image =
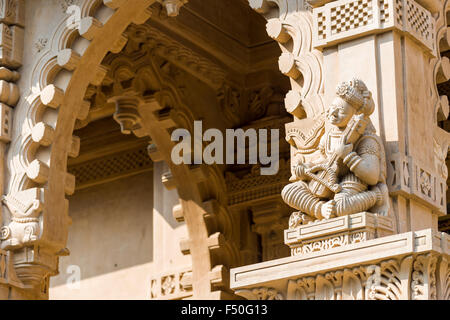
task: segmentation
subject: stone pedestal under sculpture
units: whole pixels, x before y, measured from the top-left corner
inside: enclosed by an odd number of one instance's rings
[[[380,216],[367,212],[363,212],[350,215],[324,220],[290,229],[285,230],[285,244],[290,247],[292,256],[300,255],[361,242],[393,234],[394,233],[392,221],[388,217]]]

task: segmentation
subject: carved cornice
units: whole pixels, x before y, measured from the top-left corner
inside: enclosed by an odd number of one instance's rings
[[[72,174],[76,177],[76,190],[79,190],[96,185],[127,177],[152,170],[152,162],[147,153],[147,147],[140,147],[142,148],[128,150],[95,159],[77,164],[68,167],[68,172]]]
[[[202,55],[197,53],[191,49],[165,34],[161,31],[147,23],[143,25],[132,25],[127,29],[127,33],[129,40],[124,52],[125,54],[130,55],[138,49],[142,53],[142,46],[148,50],[166,59],[178,67],[197,77],[216,90],[220,89],[226,78],[226,72],[221,66]]]
[[[240,178],[231,172],[227,172],[226,179],[228,199],[228,205],[231,206],[249,204],[265,199],[272,198],[280,198],[280,193],[286,183],[291,175],[289,163],[282,159],[280,161],[280,168],[277,175],[260,175],[258,166],[253,167],[251,172]]]
[[[174,20],[167,19],[167,15],[162,15],[160,8],[152,6],[154,14],[148,23],[162,30],[166,30],[175,38],[179,37],[184,39],[221,63],[233,77],[234,81],[242,81],[241,74],[248,74],[269,69],[273,70],[276,65],[276,58],[279,53],[278,45],[264,35],[264,25],[261,18],[248,7],[248,3],[241,0],[234,0],[229,3],[218,0],[209,0],[206,6],[199,0],[189,2],[182,10],[181,14]],[[226,16],[221,12],[227,12]]]
[[[174,74],[178,71],[170,65],[165,64],[166,60],[161,57],[156,57],[150,52],[144,50],[138,55],[120,55],[111,57],[107,59],[108,65],[106,74],[102,82],[102,86],[96,92],[96,96],[89,99],[100,106],[112,102],[116,103],[116,107],[114,117],[124,127],[127,132],[132,132],[139,137],[143,135],[137,106],[142,103],[145,98],[157,93],[168,107],[161,111],[158,115],[162,125],[168,129],[178,127],[186,128],[191,130],[193,126],[194,118],[190,109],[183,103],[184,97],[183,93],[179,86],[174,79]],[[166,68],[159,68],[160,64],[166,65]]]
[[[251,265],[231,270],[231,286],[236,293],[246,297],[247,293],[263,286],[267,288],[274,287],[279,288],[278,292],[289,300],[366,300],[449,299],[450,288],[449,249],[450,237],[444,233],[438,233],[430,229],[417,232],[411,232],[368,241],[358,244],[348,245],[325,252],[314,252],[299,256],[275,260],[269,263]]]
[[[284,133],[284,125],[290,120],[287,114],[282,108],[283,99],[280,87],[266,84],[248,89],[241,86],[225,84],[219,91],[217,96],[221,110],[226,119],[233,128],[242,127],[244,130],[249,128],[260,129],[280,129]]]
[[[260,288],[256,288],[249,290],[242,290],[236,291],[236,294],[240,295],[248,300],[285,300],[284,296],[275,289],[274,288],[262,287],[258,287]]]
[[[435,30],[434,19],[431,13],[413,0],[386,0],[382,1],[360,0],[341,0],[328,3],[326,5],[319,7],[313,9],[314,19],[314,38],[313,43],[314,47],[321,48],[328,46],[332,46],[364,34],[377,33],[385,32],[394,28],[401,32],[410,36],[423,46],[432,56],[436,55],[435,38]]]

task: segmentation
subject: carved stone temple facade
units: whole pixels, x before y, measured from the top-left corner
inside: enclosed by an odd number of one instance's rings
[[[450,0],[0,0],[0,187],[1,197],[0,299],[354,299],[450,299],[450,233],[448,178],[450,67]],[[261,175],[265,163],[225,164],[187,163],[175,164],[171,153],[176,145],[171,136],[177,128],[195,134],[194,121],[201,121],[204,130],[212,129],[225,134],[227,129],[279,130],[279,137],[266,143],[267,150],[278,145],[277,174]]]

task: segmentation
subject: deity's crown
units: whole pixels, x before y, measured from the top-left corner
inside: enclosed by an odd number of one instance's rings
[[[368,116],[373,112],[375,107],[374,102],[372,98],[371,92],[367,88],[367,87],[361,79],[354,78],[348,82],[343,82],[337,86],[336,92],[337,96],[338,96],[350,104],[356,109],[358,113],[363,113]]]

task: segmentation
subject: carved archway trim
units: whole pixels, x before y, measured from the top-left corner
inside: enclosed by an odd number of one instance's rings
[[[19,279],[27,279],[30,289],[36,290],[48,276],[57,272],[58,256],[64,254],[70,220],[68,213],[68,200],[64,197],[74,191],[74,177],[67,173],[67,158],[78,154],[80,140],[72,136],[76,119],[81,119],[87,115],[89,103],[83,100],[88,85],[101,82],[107,71],[101,64],[108,51],[119,52],[127,42],[123,33],[131,23],[144,23],[150,16],[148,7],[156,0],[144,0],[134,1],[132,6],[127,2],[116,0],[87,0],[82,2],[82,18],[77,29],[71,30],[63,24],[52,34],[50,47],[54,50],[38,62],[32,76],[32,85],[36,86],[17,109],[16,123],[24,123],[29,130],[16,130],[8,157],[10,173],[8,195],[18,195],[28,201],[32,199],[42,205],[39,215],[41,230],[38,239],[23,243],[19,246],[8,248],[13,252],[33,250],[35,254],[28,260],[21,262],[20,272],[17,268]],[[193,259],[193,280],[194,296],[198,298],[222,298],[222,291],[216,291],[217,297],[212,294],[214,287],[211,283],[215,281],[220,283],[219,287],[229,286],[226,278],[227,270],[213,261],[213,250],[222,247],[222,238],[221,233],[211,235],[205,223],[205,209],[198,204],[204,204],[216,208],[214,200],[204,203],[196,186],[196,180],[191,177],[201,175],[198,170],[191,170],[184,166],[171,167],[174,178],[181,181],[193,181],[193,187],[186,183],[180,185],[179,192],[182,202],[184,217],[190,234],[189,245],[190,253]],[[151,110],[161,104],[149,103],[141,108],[145,125],[158,147],[158,151],[168,160],[170,156],[170,137],[165,127],[160,125]],[[104,11],[98,17],[107,17],[100,21],[94,17],[99,10]],[[33,134],[39,124],[41,135]]]

